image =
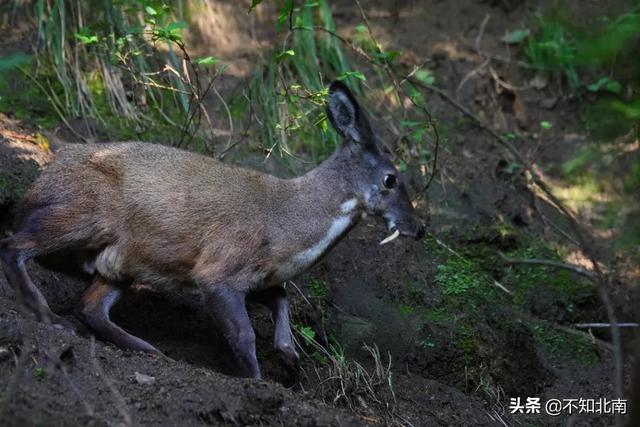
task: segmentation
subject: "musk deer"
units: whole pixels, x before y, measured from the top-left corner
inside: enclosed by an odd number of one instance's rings
[[[25,270],[28,259],[69,251],[94,279],[82,297],[76,314],[97,336],[123,348],[159,353],[155,347],[111,322],[108,312],[131,282],[159,284],[174,283],[195,285],[203,291],[205,304],[225,336],[244,375],[259,378],[261,374],[256,357],[255,336],[244,302],[249,293],[262,295],[261,301],[270,308],[275,326],[274,346],[289,367],[297,366],[299,356],[294,347],[283,283],[318,262],[366,213],[384,218],[391,234],[382,244],[400,235],[420,238],[425,228],[415,212],[397,170],[377,143],[365,114],[345,85],[336,81],[330,86],[327,113],[333,126],[344,140],[331,157],[303,176],[285,179],[221,163],[211,158],[168,147],[146,143],[71,144],[61,149],[25,196],[18,211],[22,225],[14,234],[0,241],[0,255],[6,276],[23,302],[40,320],[60,327],[73,327],[66,319],[53,313]]]

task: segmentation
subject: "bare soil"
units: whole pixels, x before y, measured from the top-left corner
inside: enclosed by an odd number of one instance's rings
[[[362,344],[377,345],[384,360],[392,358],[393,388],[378,387],[379,403],[354,396],[355,409],[320,392],[315,362],[308,347],[299,378],[290,379],[271,348],[272,324],[264,308],[249,306],[258,338],[258,354],[266,380],[258,381],[236,378],[228,347],[212,324],[198,293],[190,289],[155,289],[139,283],[114,309],[115,322],[158,347],[168,359],[123,351],[91,338],[79,323],[78,337],[38,324],[21,312],[12,290],[0,276],[0,425],[269,425],[342,426],[392,423],[406,425],[565,425],[569,416],[509,414],[507,406],[511,397],[570,398],[612,398],[610,352],[593,345],[564,353],[564,342],[544,346],[535,334],[535,325],[607,320],[593,289],[565,297],[551,291],[545,280],[523,295],[526,310],[516,310],[508,294],[492,288],[486,291],[487,301],[449,306],[442,288],[434,284],[438,269],[448,258],[424,242],[397,241],[381,248],[376,244],[384,234],[383,226],[370,219],[355,229],[323,262],[289,286],[295,322],[311,326],[327,342],[332,335],[344,348],[346,356],[373,370],[372,359]],[[474,1],[415,1],[361,2],[382,45],[402,49],[401,62],[416,64],[426,61],[440,86],[502,133],[517,133],[521,149],[535,162],[570,158],[584,140],[578,101],[549,83],[544,87],[513,92],[500,87],[487,67],[465,79],[490,54],[513,59],[491,63],[500,80],[517,87],[527,86],[536,75],[516,65],[518,56],[499,41],[506,31],[522,27],[536,9],[548,7],[552,2]],[[561,238],[542,216],[558,221],[559,214],[524,185],[522,177],[510,171],[506,155],[449,105],[435,96],[427,102],[447,133],[442,144],[438,178],[428,191],[429,204],[418,207],[431,219],[430,232],[444,239],[449,247],[469,249],[464,255],[486,267],[481,271],[515,291],[520,285],[513,269],[494,263],[495,252],[526,248],[532,239],[555,242]],[[12,232],[11,207],[53,155],[34,128],[0,115],[0,232]],[[218,54],[231,64],[231,76],[221,81],[223,97],[238,89],[259,51],[279,36],[265,27],[273,22],[269,9],[245,21],[246,6],[221,1],[218,7],[234,19],[220,20],[216,32],[243,32],[241,39],[226,36]],[[80,278],[67,276],[32,263],[29,269],[55,311],[73,320],[72,312],[86,283]],[[333,7],[338,28],[348,37],[360,20],[359,10],[352,2],[337,1]],[[622,321],[634,321],[629,302],[639,298],[622,284],[614,297]],[[576,425],[613,425],[613,417],[588,418],[575,416],[569,420]],[[313,300],[308,287],[315,280],[327,284],[328,301]],[[200,49],[218,49],[202,29],[193,36]],[[45,133],[54,148],[69,138],[62,128]],[[503,237],[495,225],[508,224],[516,237]],[[538,125],[541,120],[551,121],[555,127],[542,135]],[[489,20],[480,38],[476,38],[487,15]],[[388,132],[380,121],[375,125],[382,135]],[[425,313],[446,313],[425,321]],[[610,339],[604,331],[597,338]]]

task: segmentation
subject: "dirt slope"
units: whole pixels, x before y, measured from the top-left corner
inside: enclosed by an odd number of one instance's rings
[[[232,378],[234,371],[228,348],[211,324],[198,294],[188,290],[167,290],[136,286],[113,311],[117,323],[155,344],[173,360],[123,352],[99,341],[94,346],[88,334],[74,337],[47,328],[20,314],[12,291],[0,276],[0,411],[0,425],[128,424],[175,425],[363,425],[390,422],[405,425],[566,425],[570,417],[510,415],[505,407],[511,397],[595,398],[612,396],[610,353],[589,338],[565,335],[553,326],[606,320],[596,294],[576,277],[551,270],[523,270],[502,265],[496,251],[549,257],[560,236],[541,217],[557,219],[557,213],[523,186],[523,177],[511,169],[505,154],[448,104],[433,96],[428,102],[443,131],[438,177],[429,190],[431,230],[461,257],[432,240],[376,246],[385,231],[372,220],[361,225],[319,265],[295,282],[305,296],[290,286],[295,324],[309,326],[328,344],[331,336],[344,347],[346,357],[372,369],[372,360],[362,345],[376,343],[382,355],[393,359],[392,396],[388,387],[378,387],[380,404],[354,393],[355,417],[334,389],[322,389],[312,348],[307,348],[299,381],[287,378],[271,348],[272,324],[265,309],[250,307],[258,338],[258,353],[267,380],[255,381]],[[403,49],[400,60],[412,65],[427,62],[437,84],[501,132],[517,134],[519,148],[538,161],[570,158],[584,142],[577,99],[560,95],[554,86],[519,91],[516,96],[500,87],[486,67],[460,83],[486,60],[474,45],[485,16],[491,16],[479,44],[482,51],[515,60],[492,63],[501,80],[525,88],[535,76],[517,66],[516,56],[500,40],[504,30],[522,27],[532,9],[552,2],[478,1],[473,0],[393,2],[361,2],[384,46]],[[50,158],[45,141],[34,128],[0,115],[0,232],[11,232],[9,209]],[[234,74],[221,90],[226,97],[251,69],[255,54],[274,39],[270,15],[244,21],[245,12],[229,2],[220,2],[224,11],[232,10],[234,18],[218,31],[243,31],[255,38],[236,54],[233,48],[220,49]],[[84,283],[35,265],[30,269],[54,310],[70,318]],[[333,6],[338,28],[348,37],[361,18],[353,2],[337,1]],[[629,289],[619,285],[616,298],[621,320],[631,321]],[[612,417],[571,417],[579,425],[613,425]],[[543,120],[554,123],[552,130],[541,135],[538,123]],[[511,296],[493,285],[495,280],[512,292]],[[607,332],[595,331],[597,339],[608,340]],[[203,55],[211,47],[201,40]],[[394,137],[380,129],[381,137]]]

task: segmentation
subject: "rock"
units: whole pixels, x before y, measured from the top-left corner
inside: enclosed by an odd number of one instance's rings
[[[544,89],[547,85],[548,81],[547,77],[541,74],[536,74],[536,76],[529,82],[530,86],[538,90]]]
[[[155,377],[140,373],[136,371],[134,375],[135,375],[135,380],[138,384],[145,385],[150,385],[154,383],[155,383],[156,379]]]
[[[550,110],[554,109],[560,99],[557,97],[549,97],[551,98],[546,98],[540,101],[540,106],[543,108]]]
[[[498,110],[494,113],[493,118],[493,126],[499,133],[506,132],[508,129],[508,123],[506,118],[503,112],[499,110]]]
[[[0,347],[0,362],[5,360],[9,358],[11,354],[11,353],[8,348],[4,347]]]

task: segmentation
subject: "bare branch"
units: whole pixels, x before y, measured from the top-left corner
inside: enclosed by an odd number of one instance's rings
[[[579,329],[604,328],[609,328],[612,326],[608,323],[578,323],[573,326]],[[635,323],[629,322],[631,323],[619,323],[617,327],[624,328],[633,328],[640,327],[640,323]]]
[[[597,284],[597,275],[591,271],[577,265],[565,263],[557,261],[541,259],[533,259],[513,258],[509,257],[502,253],[498,252],[499,255],[506,264],[522,264],[537,265],[548,266],[572,271],[585,277]]]
[[[578,336],[586,338],[594,344],[613,353],[616,351],[614,346],[607,342],[594,337],[592,334],[576,329],[560,325],[553,325],[554,328],[569,334]]]

